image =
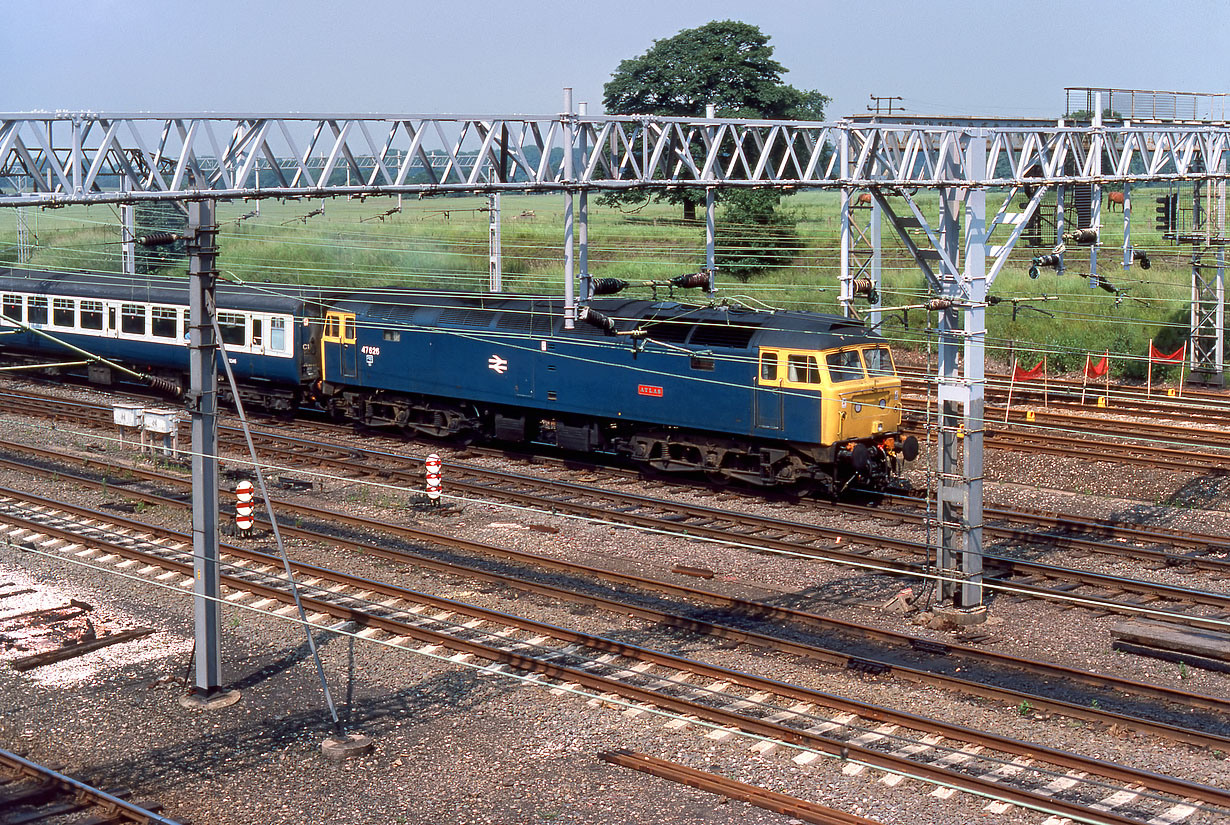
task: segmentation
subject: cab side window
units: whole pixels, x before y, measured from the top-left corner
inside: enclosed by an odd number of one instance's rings
[[[788,356],[787,373],[787,381],[797,383],[821,384],[818,361],[814,355],[792,354]]]
[[[765,351],[760,354],[760,381],[774,381],[778,380],[778,352],[774,351]]]

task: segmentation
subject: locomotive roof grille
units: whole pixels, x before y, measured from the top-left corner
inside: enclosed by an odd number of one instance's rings
[[[670,343],[683,344],[691,333],[696,327],[696,323],[673,320],[676,316],[649,316],[644,319],[641,326],[650,338]]]
[[[489,328],[495,318],[495,312],[488,310],[475,309],[466,307],[449,307],[442,310],[437,323],[478,328]]]
[[[370,304],[367,310],[367,314],[372,320],[388,321],[408,325],[412,324],[412,317],[417,307],[399,304]]]
[[[758,325],[710,323],[698,325],[692,335],[690,341],[691,345],[702,347],[718,347],[746,349],[755,333],[759,329]]]

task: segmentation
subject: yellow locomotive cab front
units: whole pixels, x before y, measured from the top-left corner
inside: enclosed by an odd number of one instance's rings
[[[899,431],[902,417],[900,395],[901,386],[889,349],[881,345],[867,345],[822,351],[818,354],[822,369],[823,406],[821,441],[826,445],[854,441],[891,442],[891,438],[884,438]]]

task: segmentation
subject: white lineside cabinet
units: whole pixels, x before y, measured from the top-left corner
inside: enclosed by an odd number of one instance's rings
[[[113,404],[113,417],[115,425],[119,427],[137,429],[142,427],[144,410],[143,405],[128,403]]]
[[[156,409],[144,410],[141,426],[144,431],[149,433],[166,435],[178,432],[179,414],[177,410]]]

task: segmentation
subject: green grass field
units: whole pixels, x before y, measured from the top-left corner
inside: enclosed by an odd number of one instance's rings
[[[399,285],[420,288],[483,290],[488,284],[488,216],[486,197],[406,198],[400,213],[384,214],[398,205],[396,199],[328,200],[322,215],[304,217],[321,206],[321,201],[261,202],[259,218],[238,219],[255,208],[254,202],[220,203],[219,270],[244,281],[299,282],[350,286]],[[1015,320],[1009,303],[987,309],[988,356],[1003,363],[1015,355],[1030,366],[1046,352],[1054,371],[1080,369],[1088,352],[1111,351],[1115,377],[1142,377],[1148,341],[1155,337],[1161,350],[1176,349],[1186,337],[1190,311],[1191,249],[1165,241],[1155,228],[1151,192],[1137,191],[1132,229],[1133,245],[1148,252],[1153,267],[1122,269],[1122,216],[1103,210],[1103,246],[1099,249],[1098,274],[1127,294],[1119,297],[1089,286],[1089,250],[1070,245],[1065,276],[1045,268],[1035,281],[1027,276],[1031,256],[1051,251],[1019,245],[993,285],[992,294],[1004,298],[1055,297],[1055,301],[1019,304]],[[597,277],[619,277],[630,281],[661,280],[704,265],[704,223],[682,221],[680,207],[650,203],[639,209],[621,210],[589,206],[590,271]],[[836,309],[840,238],[838,193],[815,191],[784,197],[783,206],[796,220],[800,245],[790,265],[765,271],[743,282],[719,274],[719,295],[749,303],[826,310]],[[501,199],[504,291],[558,293],[562,291],[564,202],[560,195],[506,195]],[[95,206],[26,211],[28,224],[37,241],[32,267],[120,270],[119,207]],[[883,244],[883,302],[886,307],[920,303],[926,296],[925,280],[900,241],[886,226]],[[920,350],[929,346],[928,324],[936,317],[914,309],[905,328],[900,311],[886,316],[882,331],[899,346]],[[0,262],[17,262],[17,213],[0,209]],[[719,209],[718,245],[749,230],[722,223]],[[933,215],[939,196],[923,192],[917,197],[924,210]],[[1003,195],[988,193],[988,210],[992,215]],[[1000,244],[1006,235],[1002,227],[991,242]],[[860,210],[864,222],[871,210]]]

